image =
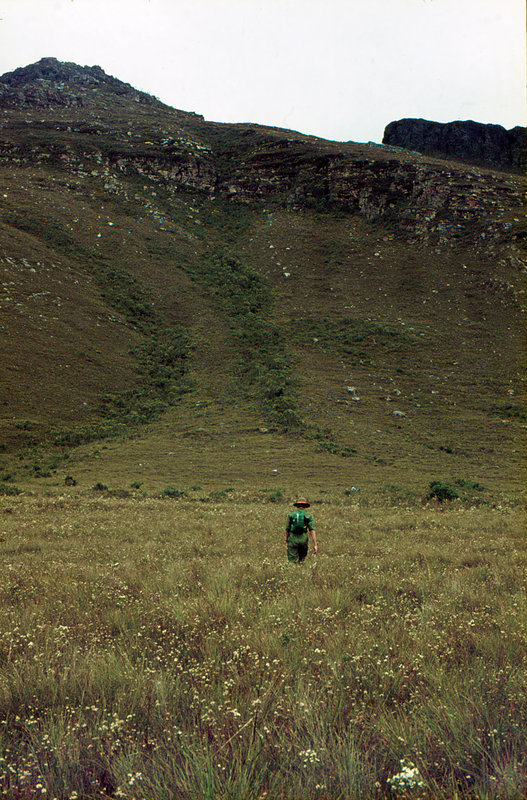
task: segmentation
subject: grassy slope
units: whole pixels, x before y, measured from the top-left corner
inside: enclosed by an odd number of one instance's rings
[[[283,210],[271,203],[247,208],[183,193],[175,202],[150,181],[124,177],[119,192],[104,190],[101,176],[70,176],[58,167],[3,167],[6,190],[0,231],[4,274],[2,361],[7,366],[2,388],[3,469],[18,485],[53,487],[73,468],[80,487],[98,480],[122,488],[139,479],[154,491],[172,482],[188,486],[197,481],[216,489],[249,481],[254,488],[268,480],[290,491],[356,484],[372,489],[389,484],[422,491],[432,478],[475,480],[499,492],[520,490],[523,327],[514,300],[481,288],[488,266],[464,243],[442,251],[401,241],[391,229],[350,215]],[[104,422],[117,401],[132,390],[150,404],[165,403],[148,388],[136,354],[166,327],[183,326],[189,335],[185,380],[194,382],[193,393],[168,398],[177,404],[149,428],[140,429],[134,439],[71,450],[68,463],[57,462],[57,454],[29,444],[39,441],[50,426],[71,428]],[[274,431],[281,382],[288,402],[304,425],[288,438]],[[219,251],[234,254],[242,271],[243,288],[225,283],[225,274],[210,265]],[[138,141],[153,138],[151,112],[141,109],[133,135]],[[51,124],[34,134],[37,140],[63,144],[69,135]],[[245,275],[262,278],[251,287],[253,301],[261,304],[255,315],[245,311]],[[189,137],[187,121],[177,121],[167,111],[162,126]],[[116,111],[110,142],[122,145],[125,126]],[[51,461],[58,471],[32,482],[35,460],[46,472]],[[212,143],[231,137],[236,129],[218,125]],[[503,281],[509,280],[508,265],[491,265]],[[9,452],[15,444],[27,446],[14,458]],[[247,343],[249,330],[256,330],[259,340]],[[266,339],[276,339],[271,351],[264,353]],[[356,386],[357,403],[346,387]],[[347,459],[335,453],[357,451]],[[114,397],[101,406],[101,396]],[[249,361],[252,375],[243,376]]]

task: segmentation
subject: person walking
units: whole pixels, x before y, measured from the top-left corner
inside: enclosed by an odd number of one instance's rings
[[[287,518],[286,533],[287,555],[289,562],[298,564],[303,562],[307,555],[308,551],[308,532],[311,537],[313,545],[313,553],[316,555],[318,551],[314,521],[311,513],[306,510],[310,505],[304,498],[298,498],[294,504],[296,510],[289,513]]]

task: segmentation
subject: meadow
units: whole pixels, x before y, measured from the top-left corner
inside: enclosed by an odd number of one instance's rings
[[[368,504],[352,496],[327,497],[313,504],[320,552],[298,567],[286,563],[284,524],[289,505],[284,500],[231,491],[220,497],[117,497],[105,492],[0,497],[0,547],[3,563],[0,590],[0,796],[16,800],[38,798],[78,800],[107,797],[148,800],[365,800],[385,797],[511,800],[527,796],[524,595],[522,580],[525,561],[524,511],[517,506]]]

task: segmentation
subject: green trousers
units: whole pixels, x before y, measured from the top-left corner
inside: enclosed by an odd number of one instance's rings
[[[288,561],[294,563],[302,563],[306,557],[308,552],[308,539],[306,535],[305,539],[295,541],[292,536],[290,536],[287,548],[287,553]]]

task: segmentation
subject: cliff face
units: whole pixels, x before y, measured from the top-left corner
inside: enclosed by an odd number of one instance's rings
[[[409,118],[392,122],[386,127],[383,139],[384,144],[403,148],[434,156],[453,158],[472,163],[505,170],[524,171],[526,164],[526,128],[518,126],[508,131],[500,125],[485,124],[469,121],[459,121],[444,123]]]
[[[495,239],[502,240],[512,228],[507,212],[521,207],[521,191],[516,179],[482,172],[476,168],[437,164],[397,158],[380,146],[354,154],[310,153],[306,151],[291,158],[292,145],[286,141],[274,142],[272,149],[264,146],[238,164],[228,180],[220,183],[218,189],[234,198],[247,201],[280,196],[288,207],[319,206],[361,215],[370,220],[382,221],[393,225],[400,234],[432,243],[446,244],[456,241],[462,228],[473,238],[476,245],[487,245]]]

